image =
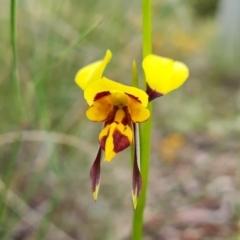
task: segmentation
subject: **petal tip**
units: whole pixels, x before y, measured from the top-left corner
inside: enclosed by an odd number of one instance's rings
[[[100,172],[101,172],[100,168],[100,164],[102,152],[100,146],[95,160],[91,168],[90,172],[91,188],[94,200],[96,201],[97,199],[98,194],[100,185]]]
[[[111,50],[108,49],[106,52],[105,59],[106,57],[107,61],[108,63],[110,61],[112,57],[112,53]]]
[[[109,162],[115,157],[116,153],[113,151],[112,151],[108,153],[108,155],[105,154],[104,162],[105,160],[105,162]]]
[[[138,198],[135,190],[135,194],[132,190],[132,196],[133,206],[134,210],[136,210],[138,201]]]
[[[95,187],[95,191],[93,192],[93,196],[95,203],[97,200],[98,194],[100,185],[99,184]]]

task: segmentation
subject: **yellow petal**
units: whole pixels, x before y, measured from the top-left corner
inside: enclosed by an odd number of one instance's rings
[[[129,103],[128,108],[129,112],[132,122],[137,123],[146,121],[150,116],[150,113],[148,109],[146,109],[143,105],[133,98],[129,96]]]
[[[102,97],[98,99],[95,101],[94,102],[92,106],[90,106],[86,113],[88,119],[92,121],[98,122],[102,122],[107,120],[111,112],[112,108],[111,99],[111,95],[107,95],[107,96]]]
[[[148,102],[148,95],[142,90],[137,88],[124,85],[103,77],[103,78],[92,83],[84,92],[84,96],[86,100],[89,105],[92,105],[95,97],[99,92],[103,92],[108,91],[112,93],[117,92],[123,92],[132,95],[138,99],[142,104],[145,108],[147,106]]]
[[[112,55],[111,51],[109,50],[107,50],[106,54],[103,60],[98,61],[90,64],[80,69],[77,73],[75,78],[75,82],[76,82],[78,86],[84,90],[93,82],[97,80],[101,79],[103,72],[106,66],[111,59]]]
[[[133,134],[131,129],[129,125],[124,125],[121,123],[118,124],[114,122],[110,125],[109,134],[106,140],[105,147],[105,161],[111,161],[114,156],[119,152],[129,147],[132,142],[133,138]]]
[[[111,161],[114,156],[119,152],[123,150],[129,146],[132,143],[133,139],[133,133],[131,128],[129,124],[123,124],[122,121],[125,122],[125,118],[126,114],[124,110],[122,109],[118,109],[115,115],[114,120],[111,124],[108,124],[104,127],[99,136],[99,142],[101,147],[105,152],[105,161]]]
[[[114,150],[114,144],[113,133],[115,129],[117,124],[115,122],[111,124],[110,125],[107,137],[105,143],[105,159],[103,160],[107,161],[111,161],[112,159],[116,154],[116,152]]]
[[[146,81],[149,86],[152,90],[162,94],[166,94],[171,91],[179,87],[184,83],[187,78],[189,74],[189,72],[188,68],[184,63],[177,61],[173,61],[172,59],[161,57],[156,55],[150,54],[144,59],[142,63],[146,78]]]

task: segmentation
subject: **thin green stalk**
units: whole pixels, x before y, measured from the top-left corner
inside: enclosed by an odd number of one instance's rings
[[[146,202],[148,183],[149,168],[150,162],[151,134],[152,120],[151,118],[143,124],[140,124],[140,157],[142,181],[142,191],[138,201],[137,209],[134,212],[133,217],[132,236],[132,240],[141,240],[142,238],[144,218],[144,210]],[[151,0],[142,0],[142,10],[143,20],[142,25],[143,33],[142,37],[143,45],[143,58],[152,53],[152,42],[151,37],[152,37],[151,14]],[[151,115],[152,111],[152,103],[149,103],[148,108]]]
[[[143,58],[152,53],[152,31],[151,6],[151,0],[142,0],[142,23],[143,33],[142,37],[143,51]]]
[[[19,108],[20,119],[22,120],[24,117],[24,107],[21,94],[20,83],[18,73],[17,51],[16,38],[16,0],[11,0],[10,13],[10,34],[11,42],[12,56],[12,60],[11,79],[14,91],[14,99],[18,110]]]

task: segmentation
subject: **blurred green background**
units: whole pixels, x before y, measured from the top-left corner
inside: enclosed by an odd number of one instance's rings
[[[122,83],[131,84],[131,64],[133,59],[137,60],[140,77],[142,76],[141,63],[141,2],[136,0],[131,1],[85,0],[63,0],[53,1],[17,0],[17,45],[19,78],[24,110],[23,114],[11,77],[12,53],[10,37],[10,0],[1,0],[0,15],[0,213],[0,240],[31,240],[49,239],[58,240],[130,240],[132,215],[130,150],[123,151],[110,163],[102,162],[102,174],[100,191],[97,203],[93,202],[89,180],[89,171],[98,147],[98,134],[102,125],[90,122],[85,117],[87,105],[83,98],[82,92],[74,82],[75,75],[79,68],[103,57],[107,49],[111,49],[114,57],[104,74]],[[190,77],[182,88],[156,100],[154,104],[151,167],[147,205],[145,215],[144,240],[163,240],[240,239],[240,169],[239,165],[240,147],[240,90],[239,86],[240,72],[240,0],[153,0],[153,53],[183,61],[190,67]]]

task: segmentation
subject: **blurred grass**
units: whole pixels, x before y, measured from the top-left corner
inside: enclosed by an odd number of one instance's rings
[[[1,114],[0,123],[0,179],[3,185],[0,197],[0,240],[19,239],[84,239],[112,239],[114,235],[123,240],[130,234],[131,216],[131,167],[129,151],[122,153],[112,162],[102,166],[102,183],[98,202],[94,204],[90,191],[89,180],[89,169],[97,150],[97,136],[102,124],[89,123],[85,117],[86,104],[81,91],[74,83],[74,76],[79,68],[102,57],[108,48],[113,51],[114,57],[106,72],[108,77],[130,84],[132,59],[136,59],[139,71],[141,67],[141,7],[139,1],[103,1],[84,0],[35,1],[25,0],[17,1],[17,26],[16,44],[11,40],[9,32],[11,17],[6,9],[10,9],[10,1],[3,0],[0,9],[0,110]],[[232,149],[231,159],[237,159],[238,150],[234,146],[239,143],[240,118],[239,114],[240,92],[238,87],[239,71],[232,73],[221,67],[218,63],[221,59],[214,54],[217,44],[217,26],[215,13],[206,18],[195,15],[196,9],[187,1],[173,0],[175,1],[155,1],[153,9],[153,47],[154,53],[182,60],[189,65],[191,74],[189,81],[181,89],[156,101],[154,107],[153,150],[147,218],[154,212],[161,212],[164,208],[172,212],[177,203],[168,200],[177,197],[180,205],[188,204],[204,195],[207,182],[212,180],[211,174],[200,183],[202,191],[193,197],[182,196],[177,184],[178,176],[170,176],[177,166],[158,161],[166,150],[161,149],[159,154],[159,144],[173,134],[178,134],[185,139],[186,154],[181,159],[181,149],[173,157],[179,166],[189,160],[197,180],[205,170],[199,170],[197,159],[206,154],[211,157],[219,158]],[[26,114],[25,118],[21,118],[20,100],[14,101],[17,95],[11,82],[12,57],[15,56],[13,64],[16,73],[16,49],[18,56],[19,85]],[[204,154],[198,141],[201,137],[205,139],[203,146],[209,146]],[[30,213],[33,209],[42,217],[38,222]],[[42,130],[46,130],[50,134],[42,134]],[[6,134],[14,132],[18,137]],[[9,193],[14,193],[13,198],[8,197]],[[209,160],[208,164],[214,164],[214,160]],[[54,135],[56,131],[62,135]],[[139,72],[140,79],[143,72]],[[165,188],[172,189],[165,192]],[[215,144],[213,149],[210,144]]]
[[[23,105],[20,87],[20,84],[18,74],[17,52],[16,41],[16,2],[15,0],[11,0],[10,15],[11,20],[10,23],[10,29],[12,56],[12,64],[11,77],[13,92],[15,103],[15,108],[20,110],[19,111],[18,114],[20,115],[20,119],[24,119],[25,118],[24,114],[24,107]]]

